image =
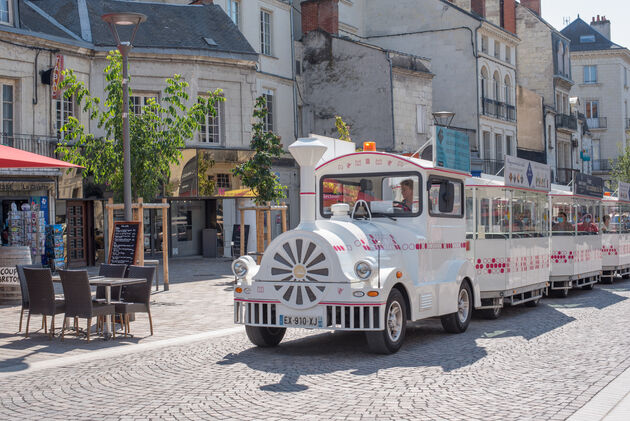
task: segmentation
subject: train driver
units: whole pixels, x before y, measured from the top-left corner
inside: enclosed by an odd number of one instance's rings
[[[411,212],[413,207],[413,180],[409,179],[405,179],[400,183],[402,196],[403,196],[403,200],[398,204],[402,209],[402,211],[407,212]]]

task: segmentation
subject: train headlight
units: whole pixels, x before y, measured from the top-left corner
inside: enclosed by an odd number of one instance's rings
[[[372,274],[374,269],[372,263],[371,263],[367,261],[363,260],[356,263],[354,268],[356,274],[360,279],[365,280],[369,278]]]
[[[242,256],[233,262],[232,266],[232,270],[235,276],[239,279],[245,278],[248,273],[255,264],[254,260],[249,256]]]

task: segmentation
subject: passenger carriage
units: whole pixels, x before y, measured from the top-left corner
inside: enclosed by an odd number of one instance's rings
[[[463,332],[468,327],[473,309],[482,305],[473,265],[466,259],[464,183],[469,173],[437,167],[433,162],[373,150],[336,156],[333,147],[327,147],[323,138],[298,139],[289,149],[301,168],[301,220],[298,227],[277,237],[268,247],[259,266],[247,255],[233,262],[233,270],[237,279],[235,290],[235,322],[245,324],[249,339],[258,346],[274,346],[281,341],[287,328],[306,328],[365,332],[371,350],[384,353],[396,352],[402,344],[407,321],[440,316],[444,329],[450,332]]]
[[[630,275],[630,184],[619,182],[618,197],[604,196],[602,204],[602,220],[600,226],[602,237],[602,272],[601,281],[605,283],[612,283],[616,278],[627,277]]]
[[[467,236],[471,244],[468,256],[476,271],[476,278],[480,288],[482,314],[487,318],[493,319],[499,317],[504,304],[515,305],[524,303],[529,306],[537,305],[548,285],[550,269],[548,203],[548,193],[551,187],[549,166],[506,155],[504,177],[483,174],[478,177],[471,177],[466,182]]]
[[[567,296],[570,289],[581,287],[587,289],[592,289],[593,285],[599,281],[602,270],[602,236],[599,229],[603,191],[603,182],[601,178],[580,174],[576,175],[572,189],[566,186],[553,185],[550,194],[550,205],[552,213],[551,228],[552,233],[551,248],[551,258],[550,291],[552,295],[563,297]]]

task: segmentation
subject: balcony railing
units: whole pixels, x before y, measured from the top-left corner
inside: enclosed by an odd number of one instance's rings
[[[564,128],[572,130],[577,130],[577,119],[576,117],[571,115],[559,114],[560,115],[556,115],[556,127],[559,128]]]
[[[587,124],[589,129],[600,129],[607,128],[607,118],[605,117],[600,117],[596,118],[587,118]]]
[[[482,111],[483,115],[510,121],[516,121],[516,110],[515,106],[507,104],[504,102],[497,101],[489,98],[484,97],[482,100]]]
[[[512,105],[507,105],[507,120],[512,122],[516,121],[516,107]]]
[[[567,185],[574,179],[576,173],[580,172],[580,171],[576,169],[559,168],[558,167],[557,172],[556,180],[558,184]]]
[[[482,162],[482,172],[486,174],[496,175],[503,176],[503,170],[505,163],[503,160],[483,159]]]
[[[593,160],[593,171],[606,172],[607,172],[611,171],[613,167],[616,163],[616,160],[612,160],[612,162],[608,159],[600,159],[596,160]]]
[[[12,135],[0,134],[1,144],[25,151],[30,152],[49,157],[55,157],[55,150],[57,146],[58,139],[55,137],[40,135],[14,134]]]

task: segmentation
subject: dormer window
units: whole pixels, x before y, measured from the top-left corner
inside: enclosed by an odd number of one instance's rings
[[[594,43],[595,41],[595,36],[593,35],[584,35],[580,36],[580,42],[583,43]]]
[[[5,24],[11,24],[11,21],[10,4],[9,0],[0,0],[0,23]]]

